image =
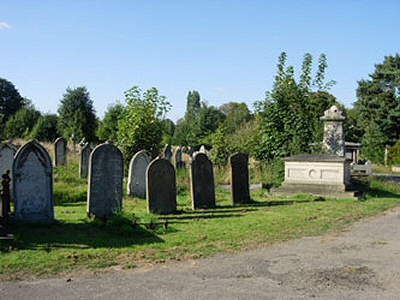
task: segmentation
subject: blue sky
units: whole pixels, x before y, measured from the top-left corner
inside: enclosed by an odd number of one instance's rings
[[[356,100],[357,81],[373,73],[375,63],[381,63],[386,55],[393,55],[400,51],[400,0],[371,1],[367,0],[328,1],[300,0],[225,0],[216,1],[200,0],[160,0],[102,1],[86,0],[30,1],[0,0],[0,77],[11,81],[18,89],[21,95],[32,100],[35,106],[43,112],[56,112],[67,87],[86,86],[94,103],[97,114],[101,119],[108,105],[119,101],[124,103],[124,91],[133,86],[138,86],[145,90],[154,86],[173,105],[168,117],[175,121],[184,115],[188,91],[197,90],[205,102],[216,107],[231,101],[244,102],[252,109],[255,101],[264,99],[266,91],[272,88],[279,55],[283,50],[288,54],[287,64],[294,66],[296,75],[300,74],[301,63],[306,52],[313,55],[315,69],[319,54],[325,53],[328,59],[327,80],[334,80],[338,83],[329,91],[349,109]]]

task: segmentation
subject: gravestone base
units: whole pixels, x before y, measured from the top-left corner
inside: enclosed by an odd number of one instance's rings
[[[350,173],[350,167],[349,163],[345,158],[334,155],[298,155],[289,157],[284,159],[285,165],[285,180],[280,187],[271,191],[274,194],[306,194],[322,196],[329,196],[345,198],[350,197],[355,197],[359,194],[355,191],[351,182]]]

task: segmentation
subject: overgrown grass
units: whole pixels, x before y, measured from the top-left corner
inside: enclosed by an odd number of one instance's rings
[[[333,199],[315,198],[303,195],[289,198],[273,198],[265,190],[251,191],[251,197],[254,201],[251,205],[232,206],[229,192],[216,188],[217,207],[215,209],[192,211],[187,170],[177,172],[178,200],[178,213],[160,216],[147,214],[145,199],[125,197],[122,211],[109,220],[93,220],[86,217],[86,180],[78,179],[77,162],[70,161],[68,167],[55,167],[55,177],[56,223],[47,226],[16,223],[14,229],[14,241],[0,241],[0,280],[10,280],[41,276],[58,275],[71,276],[77,274],[110,269],[130,269],[147,263],[162,263],[168,260],[192,259],[249,248],[258,245],[265,245],[304,236],[317,235],[341,230],[350,224],[367,216],[375,215],[400,203],[400,187],[394,183],[373,178],[364,184],[371,187],[365,199],[361,201],[353,199]]]

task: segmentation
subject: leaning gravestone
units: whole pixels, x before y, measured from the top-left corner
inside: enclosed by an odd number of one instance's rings
[[[124,164],[123,160],[123,156],[120,150],[114,145],[110,143],[105,143],[99,145],[94,148],[90,155],[89,162],[88,189],[87,202],[87,212],[89,216],[93,215],[100,218],[109,218],[117,211],[122,210],[123,186],[123,168]]]
[[[176,183],[175,170],[172,164],[169,160],[162,158],[157,158],[150,163],[146,171],[147,189],[146,197],[147,199],[147,209],[148,213],[154,213],[165,214],[174,213],[177,207],[176,196]]]
[[[164,148],[163,153],[163,158],[167,159],[167,160],[171,161],[172,157],[172,149],[171,145],[167,144],[166,145]]]
[[[90,154],[92,150],[92,148],[89,143],[85,143],[79,152],[79,174],[80,178],[86,178],[88,177],[89,161]]]
[[[149,156],[143,150],[136,153],[132,158],[130,162],[129,168],[128,179],[127,191],[128,195],[133,197],[146,198],[146,170],[150,162]]]
[[[242,153],[237,153],[229,157],[231,158],[228,160],[230,161],[231,171],[231,196],[233,205],[238,204],[245,204],[250,203],[249,181],[248,160],[248,156]]]
[[[54,144],[54,152],[55,166],[64,165],[68,164],[67,163],[67,141],[64,137],[61,137],[57,138]]]
[[[54,221],[53,175],[51,159],[45,148],[36,141],[29,141],[17,151],[13,164],[13,176],[12,180],[14,197],[13,197],[15,208],[15,218],[18,220],[35,223],[50,223]]]
[[[198,152],[194,154],[193,159],[191,163],[190,176],[192,204],[192,209],[194,210],[198,208],[212,208],[216,207],[214,180],[213,165],[211,161],[205,153]]]

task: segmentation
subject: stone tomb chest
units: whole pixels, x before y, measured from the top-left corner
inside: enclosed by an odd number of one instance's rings
[[[307,154],[303,155],[297,155],[285,158],[285,180],[282,185],[283,192],[300,193],[323,194],[329,194],[342,193],[349,190],[350,184],[349,164],[344,157],[336,156],[338,155],[318,154],[313,155]]]

